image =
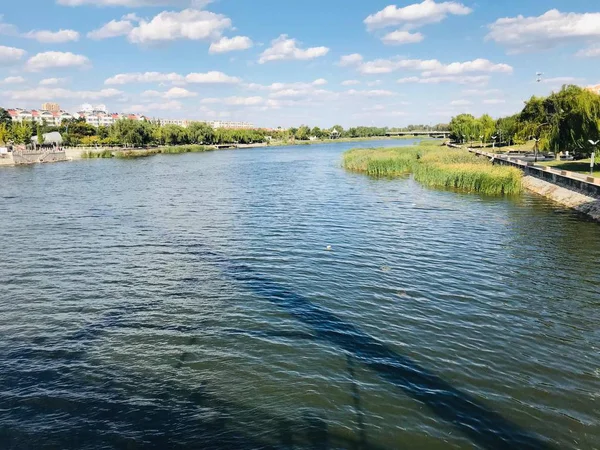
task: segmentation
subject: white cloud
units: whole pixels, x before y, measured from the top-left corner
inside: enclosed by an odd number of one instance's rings
[[[10,76],[0,80],[0,84],[21,84],[25,82],[26,81],[23,77],[19,76]]]
[[[178,87],[174,87],[169,90],[165,92],[161,92],[154,90],[149,90],[142,92],[141,96],[145,98],[156,98],[175,99],[179,99],[195,97],[199,94],[190,91],[184,88]]]
[[[474,73],[478,72],[489,73],[512,73],[513,69],[510,65],[504,64],[496,64],[486,59],[479,59],[463,62],[462,63],[456,62],[446,65],[441,65],[433,70],[424,72],[422,76],[441,75],[458,75],[468,73]]]
[[[383,83],[382,80],[373,80],[375,81],[366,82],[367,86],[372,87],[380,85]]]
[[[76,67],[81,68],[90,66],[90,62],[88,58],[82,55],[74,54],[70,52],[62,52],[48,51],[50,52],[39,53],[29,59],[26,64],[26,70],[33,71],[38,71],[56,68],[63,68]]]
[[[232,38],[223,37],[218,41],[212,43],[209,48],[209,53],[223,53],[227,52],[245,50],[251,48],[253,44],[252,40],[248,37],[244,36],[236,36]]]
[[[185,77],[185,81],[189,83],[212,84],[233,84],[238,83],[241,81],[238,77],[229,76],[221,72],[215,71],[204,73],[190,73]]]
[[[568,84],[576,84],[581,83],[585,80],[581,78],[566,76],[568,77],[558,77],[548,78],[542,79],[542,83],[547,84],[553,84],[557,85]]]
[[[392,91],[386,90],[349,90],[344,93],[354,96],[378,97],[386,97],[398,95]]]
[[[570,42],[600,38],[600,13],[563,13],[556,9],[552,9],[538,17],[525,17],[521,15],[509,18],[501,18],[489,26],[490,31],[486,38],[507,47],[510,53],[520,53],[548,49]]]
[[[472,102],[468,100],[460,99],[462,100],[455,100],[450,102],[450,105],[453,106],[468,106],[472,105]]]
[[[170,99],[183,98],[188,98],[197,96],[197,93],[192,92],[186,89],[179,87],[174,87],[164,93],[164,98]]]
[[[488,83],[490,79],[490,77],[486,75],[472,76],[462,76],[450,75],[448,76],[426,77],[419,77],[415,76],[402,78],[397,80],[397,83],[404,84],[408,83],[431,84],[452,83],[474,85],[484,85]]]
[[[416,33],[412,33],[408,31],[399,30],[386,34],[382,39],[382,43],[389,45],[398,45],[423,42],[424,38],[424,34],[418,32]]]
[[[364,22],[370,30],[400,25],[405,29],[417,28],[426,24],[442,22],[449,15],[466,15],[471,13],[472,9],[454,1],[437,3],[433,0],[424,0],[422,3],[412,4],[402,8],[392,5],[388,6],[375,14],[368,16]]]
[[[496,64],[484,59],[477,59],[472,61],[462,62],[456,62],[446,65],[437,60],[420,60],[414,59],[410,60],[398,59],[380,59],[360,64],[359,71],[364,74],[378,74],[389,73],[400,70],[406,70],[421,71],[425,77],[437,75],[457,75],[467,73],[474,73],[478,72],[489,73],[499,72],[500,73],[512,73],[513,68],[506,64]]]
[[[485,104],[490,105],[495,105],[502,104],[506,103],[506,100],[502,99],[493,98],[491,99],[486,99],[482,102]]]
[[[341,83],[344,86],[348,86],[361,84],[359,80],[346,80]]]
[[[114,6],[137,7],[166,6],[183,6],[189,4],[191,0],[57,0],[58,4],[66,6],[82,6],[86,5],[101,6]],[[209,0],[200,1],[195,0],[195,7],[201,7],[211,2]]]
[[[593,58],[600,57],[600,45],[595,45],[581,50],[576,53],[576,56],[580,57]]]
[[[221,35],[223,31],[232,27],[231,20],[226,16],[208,11],[193,9],[187,9],[177,12],[164,11],[156,15],[151,21],[141,20],[137,26],[129,33],[128,38],[132,43],[150,43],[164,41],[170,41],[179,39],[202,40],[217,40]]]
[[[462,94],[470,96],[478,96],[495,95],[500,94],[503,92],[501,90],[497,89],[467,89],[462,91]]]
[[[0,44],[0,65],[8,65],[16,63],[21,60],[26,53],[24,50],[12,47],[2,46]]]
[[[80,36],[79,32],[72,30],[68,30],[62,29],[56,32],[45,30],[34,30],[24,34],[23,37],[36,40],[42,43],[63,43],[67,42],[78,41]]]
[[[339,62],[338,65],[343,67],[359,65],[363,62],[363,56],[357,53],[353,53],[355,54],[346,55],[341,57]]]
[[[61,99],[84,100],[95,100],[115,97],[124,93],[115,89],[103,89],[99,91],[75,91],[59,88],[51,88],[37,87],[39,88],[17,91],[8,91],[4,92],[13,100],[37,100],[41,99],[50,100]]]
[[[45,78],[47,79],[43,79],[38,83],[42,86],[51,86],[60,84],[65,82],[69,80],[66,78]]]
[[[94,40],[98,40],[128,35],[134,29],[134,25],[131,20],[119,20],[121,21],[112,20],[101,27],[88,33],[87,37]]]
[[[180,83],[184,81],[184,77],[176,73],[145,72],[146,73],[130,73],[118,74],[105,80],[104,84],[109,85],[121,85],[135,83],[161,83],[163,82]]]
[[[261,55],[259,62],[261,64],[272,61],[285,60],[309,60],[324,56],[329,52],[329,48],[321,46],[322,47],[313,47],[305,49],[299,49],[297,40],[289,38],[284,33],[271,42],[271,47],[265,50]]]
[[[128,107],[128,111],[136,113],[146,113],[154,111],[167,111],[182,110],[183,105],[180,101],[172,100],[174,101],[155,103],[143,104],[133,105]]]
[[[324,78],[320,78],[316,80],[312,83],[315,86],[320,86],[325,85],[327,84],[327,80],[323,79]]]
[[[243,97],[231,96],[233,97],[221,98],[206,98],[200,101],[204,104],[220,104],[232,106],[253,106],[260,105],[265,103],[265,99],[259,96],[249,97]]]

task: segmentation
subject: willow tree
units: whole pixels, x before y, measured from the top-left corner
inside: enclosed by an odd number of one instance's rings
[[[519,134],[522,139],[534,138],[539,139],[540,149],[556,152],[567,150],[572,152],[578,157],[588,156],[593,150],[589,140],[598,140],[600,135],[600,96],[577,86],[569,85],[545,98],[533,97],[528,101],[519,116]]]

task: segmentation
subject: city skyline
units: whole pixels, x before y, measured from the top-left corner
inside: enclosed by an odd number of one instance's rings
[[[564,84],[595,85],[600,81],[595,68],[600,58],[600,11],[590,0],[552,1],[532,5],[510,0],[501,3],[466,1],[372,2],[348,5],[340,0],[281,5],[273,0],[263,0],[252,5],[233,0],[37,0],[29,11],[16,4],[5,4],[0,22],[0,107],[39,108],[40,102],[56,102],[71,113],[84,103],[108,103],[111,110],[173,119],[241,121],[267,127],[309,125],[327,127],[339,123],[347,127],[356,125],[401,126],[411,123],[446,123],[451,116],[464,112],[500,116],[517,112],[531,95],[545,95]]]

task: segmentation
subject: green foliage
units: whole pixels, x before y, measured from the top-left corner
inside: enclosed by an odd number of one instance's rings
[[[9,129],[12,123],[12,119],[9,113],[4,108],[0,108],[0,125],[5,125]]]
[[[478,130],[488,139],[491,133],[497,134],[499,138],[497,142],[504,142],[510,145],[514,142],[525,142],[534,138],[539,140],[539,150],[554,152],[567,151],[579,158],[588,157],[594,149],[589,140],[595,141],[600,139],[600,96],[592,92],[573,85],[568,85],[546,97],[531,97],[526,103],[521,112],[513,116],[497,119],[493,132],[489,116],[485,115],[478,119],[466,114],[462,114],[453,118],[450,124],[451,138],[457,142],[463,142],[463,135],[470,136],[476,134]]]
[[[32,135],[33,135],[33,130],[32,123],[28,122],[21,122],[12,124],[12,137],[13,141],[17,144],[30,144]]]
[[[39,145],[43,145],[44,143],[44,135],[43,137],[44,131],[42,125],[38,123],[36,127],[37,140],[37,144]]]
[[[486,159],[478,158],[474,155],[463,150],[442,149],[431,146],[418,146],[392,149],[380,149],[352,150],[344,154],[343,164],[346,169],[365,173],[373,176],[382,177],[405,175],[412,172],[416,180],[428,186],[455,189],[462,191],[492,195],[513,195],[522,192],[522,172],[515,168],[495,166]]]
[[[10,134],[10,130],[9,125],[8,127],[6,123],[0,123],[0,144],[6,144],[9,140]]]

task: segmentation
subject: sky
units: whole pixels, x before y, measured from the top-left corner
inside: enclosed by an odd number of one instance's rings
[[[531,95],[545,95],[565,84],[592,85],[600,83],[600,5],[597,0],[464,0],[460,1],[318,0],[30,0],[26,2],[3,1],[0,10],[0,107],[39,108],[44,101],[56,101],[68,112],[76,112],[84,104],[105,105],[109,111],[172,119],[248,121],[260,127],[321,126],[397,126],[444,123],[457,113],[490,114],[494,117],[517,113]]]

